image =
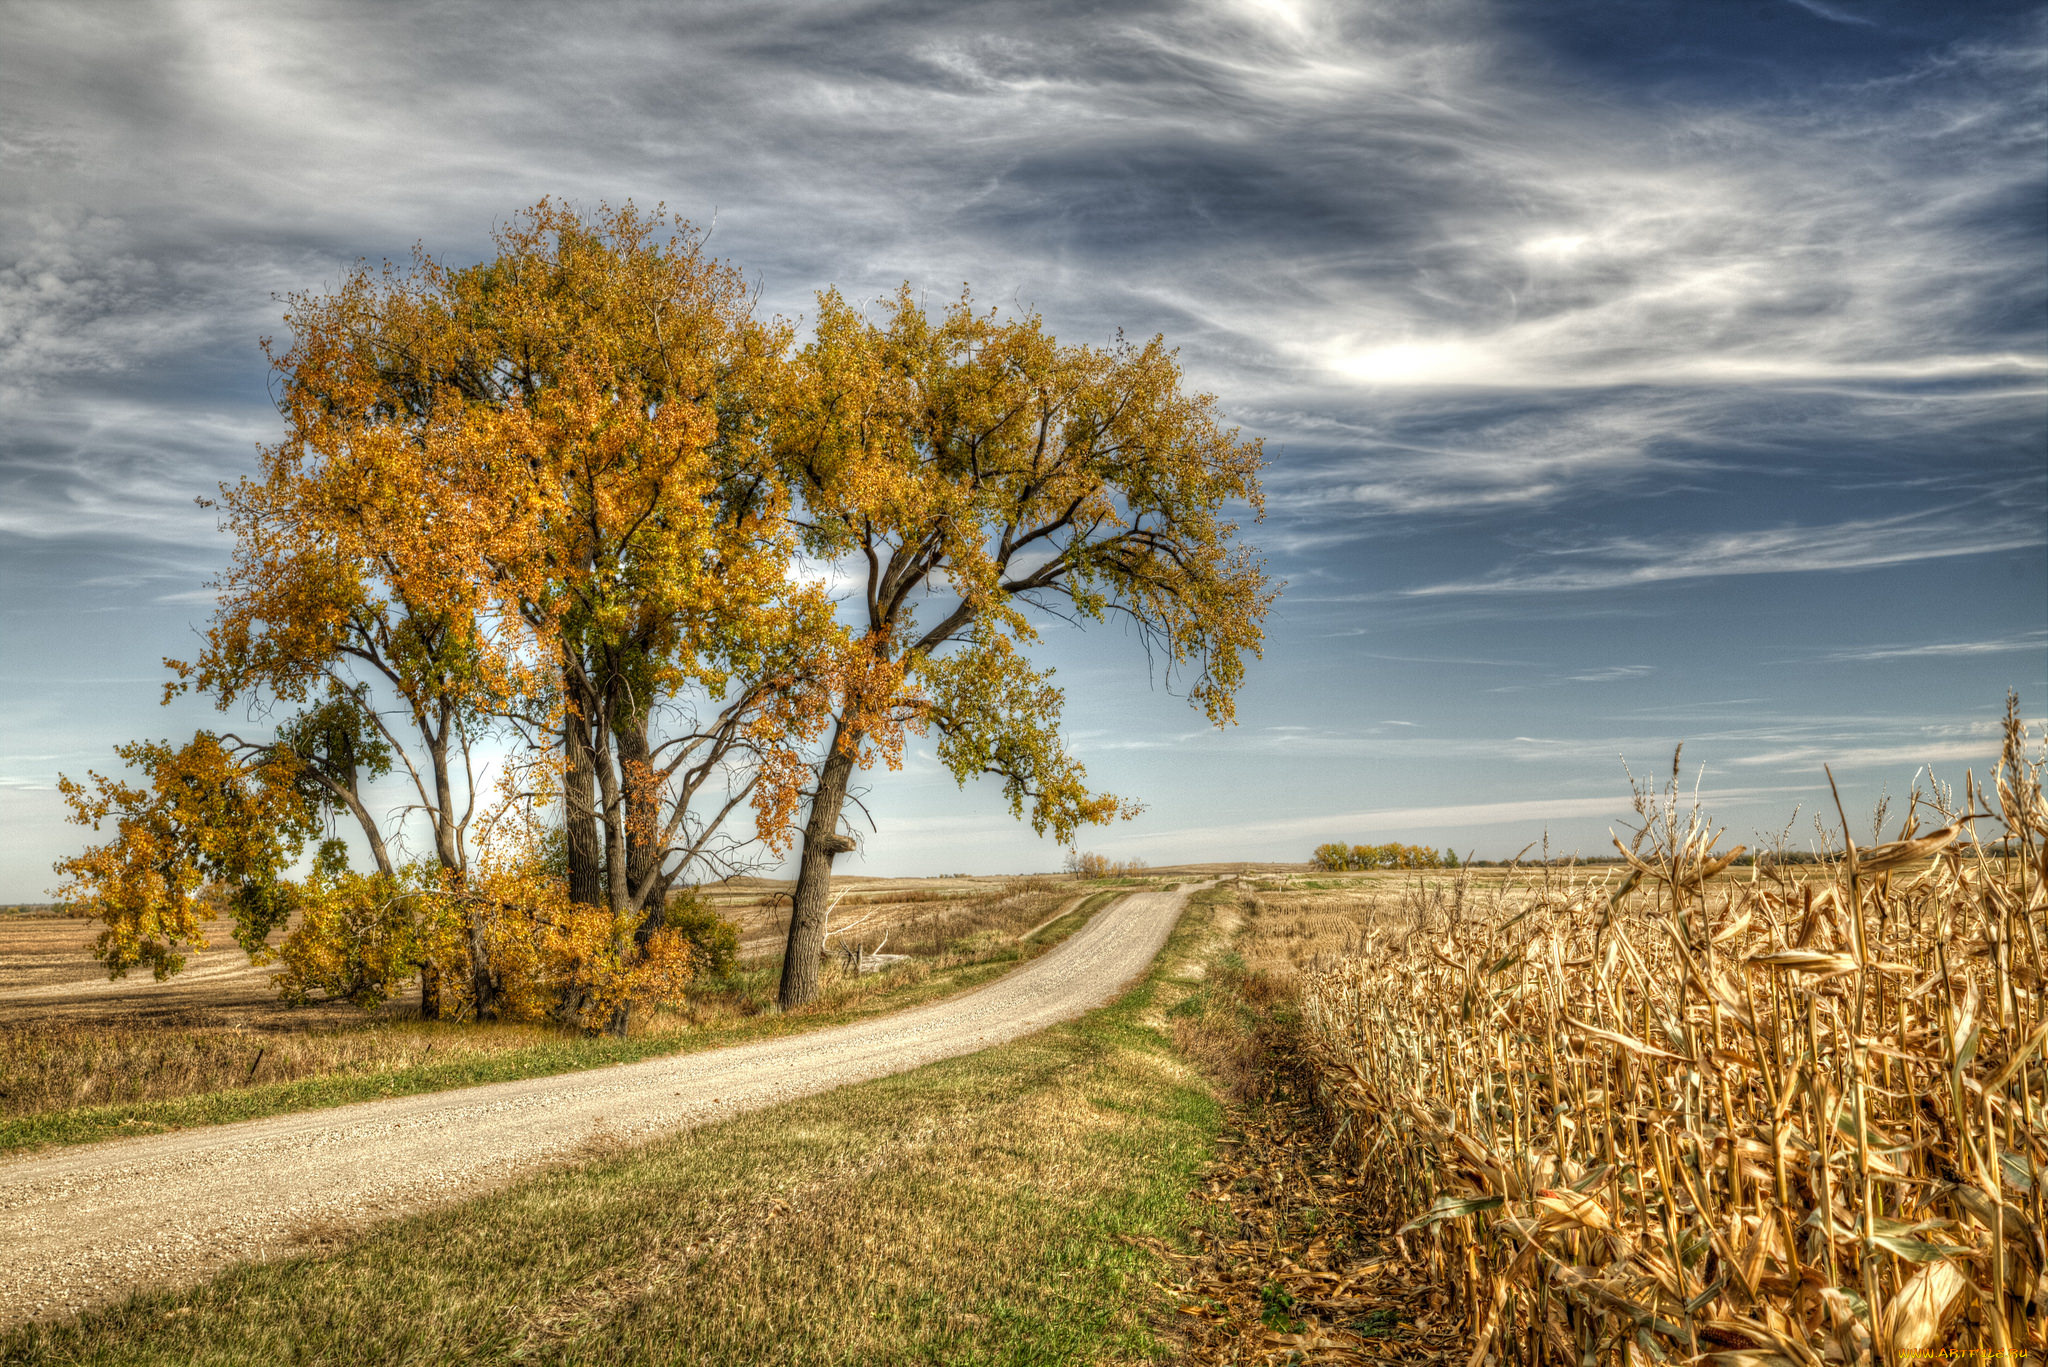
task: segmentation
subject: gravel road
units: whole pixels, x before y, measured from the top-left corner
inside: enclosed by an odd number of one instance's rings
[[[1185,905],[1187,891],[1133,893],[1103,911],[1056,949],[973,993],[889,1016],[765,1042],[572,1074],[503,1083],[65,1149],[0,1163],[0,1324],[75,1312],[137,1285],[195,1282],[232,1262],[298,1251],[309,1229],[372,1220],[483,1192],[541,1165],[572,1159],[593,1143],[653,1136],[989,1047],[1071,1018],[1108,1001],[1149,966]]]

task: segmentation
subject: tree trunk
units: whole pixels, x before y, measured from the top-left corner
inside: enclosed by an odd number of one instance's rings
[[[643,952],[653,936],[665,926],[667,891],[665,883],[650,893],[643,913],[632,935],[633,944]]]
[[[616,746],[621,774],[626,824],[627,909],[647,910],[646,895],[651,891],[661,853],[660,830],[660,791],[653,775],[646,713],[642,713],[616,729]]]
[[[420,1015],[422,1020],[440,1020],[442,1012],[441,987],[438,967],[429,962],[420,966]]]
[[[484,941],[479,912],[472,906],[467,916],[467,937],[470,961],[471,992],[476,1021],[498,1019],[501,995],[499,978],[491,963]]]
[[[580,708],[581,699],[572,699],[563,719],[564,773],[564,814],[569,898],[574,903],[593,906],[604,906],[603,855],[597,828],[594,791],[595,771],[587,713]]]
[[[432,819],[438,859],[463,912],[469,961],[469,980],[475,1020],[496,1019],[502,994],[498,975],[489,958],[480,921],[482,912],[467,894],[466,855],[462,845],[462,824],[456,813],[452,785],[450,743],[455,724],[455,706],[444,698],[438,705],[438,732],[421,725],[426,736],[435,789]]]
[[[853,847],[852,842],[837,832],[860,737],[836,724],[832,745],[822,768],[805,829],[778,1003],[786,1011],[816,999],[829,910],[829,886],[833,858]]]
[[[601,696],[592,720],[593,752],[604,848],[605,894],[602,904],[616,916],[627,910],[625,812],[620,773],[615,761],[610,709]]]

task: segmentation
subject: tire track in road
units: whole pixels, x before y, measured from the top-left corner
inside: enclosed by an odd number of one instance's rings
[[[536,1167],[575,1158],[594,1141],[646,1138],[994,1046],[1102,1006],[1146,970],[1167,938],[1192,889],[1135,893],[1109,906],[1056,949],[974,992],[883,1017],[762,1042],[595,1070],[419,1095],[71,1148],[0,1162],[0,1323],[77,1311],[139,1285],[195,1282],[232,1262],[299,1251],[294,1236],[311,1224],[379,1219],[489,1191]]]

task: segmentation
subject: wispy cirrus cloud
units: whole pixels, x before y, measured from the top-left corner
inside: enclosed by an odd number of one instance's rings
[[[257,443],[276,436],[276,414],[246,405],[211,406],[172,398],[156,400],[50,396],[15,413],[0,447],[0,534],[25,540],[106,539],[122,544],[154,543],[181,560],[196,548],[220,549],[219,514],[198,506],[196,498],[215,495],[220,482],[254,472]]]
[[[1990,762],[1998,757],[2001,741],[1995,736],[1977,740],[1949,740],[1886,745],[1833,747],[1801,746],[1728,758],[1725,762],[1733,766],[1817,771],[1824,765],[1832,768],[1893,767],[1964,761]]]
[[[1837,651],[1817,657],[1822,662],[1872,662],[1892,660],[1929,658],[1938,659],[2016,653],[2038,653],[2048,650],[2048,630],[2035,630],[2001,637],[1966,641],[1943,641],[1901,645],[1889,645]]]
[[[1952,509],[1822,525],[1657,537],[1620,536],[1542,552],[1486,577],[1424,585],[1400,591],[1404,597],[1589,592],[1713,577],[1862,570],[2039,546],[2048,543],[2048,529],[2015,511],[1971,515]]]
[[[2042,491],[2031,448],[2048,392],[2026,384],[1898,387],[1860,385],[1638,388],[1520,397],[1412,393],[1275,421],[1292,457],[1270,475],[1269,501],[1305,544],[1337,544],[1407,525],[1452,520],[1473,524],[1543,513],[1589,500],[1658,499],[1745,481],[1774,490],[1803,475],[1826,479],[1834,491],[1853,493],[1918,491],[1926,498],[2014,495],[2039,501]]]
[[[2038,304],[2043,289],[2016,274],[2023,240],[2008,223],[1991,229],[1985,210],[2039,185],[2042,128],[2013,96],[2044,69],[2040,47],[1961,47],[1886,81],[1848,86],[1809,99],[1692,110],[1674,103],[1640,109],[1641,123],[1583,118],[1565,101],[1520,107],[1528,88],[1513,84],[1492,103],[1459,107],[1473,123],[1458,141],[1485,193],[1436,205],[1443,244],[1407,292],[1367,291],[1353,326],[1296,334],[1295,353],[1341,377],[1382,387],[1450,386],[1481,389],[1953,380],[2006,376],[2038,383],[2048,371],[2048,350],[2035,330],[1985,323],[2017,319],[2005,287]],[[1989,251],[1941,274],[1947,289],[1929,289],[1928,251],[1951,252],[1967,241]]]
[[[1874,26],[1876,21],[1866,16],[1859,15],[1835,6],[1824,4],[1819,0],[1787,0],[1792,4],[1803,10],[1836,23],[1860,26]]]
[[[1163,334],[1232,420],[1267,440],[1269,519],[1247,532],[1289,581],[1243,699],[1248,726],[1227,740],[1128,727],[1098,766],[1139,797],[1183,755],[1202,756],[1181,797],[1290,811],[1308,780],[1397,786],[1382,806],[1402,819],[1461,806],[1460,789],[1528,802],[1611,787],[1613,749],[1652,755],[1691,734],[1706,753],[1758,756],[1977,741],[1881,717],[1842,718],[1773,662],[1836,645],[1878,663],[1945,658],[1952,668],[1916,671],[1916,706],[1959,714],[2039,675],[2012,623],[2041,604],[2037,567],[2042,536],[2048,285],[2039,269],[2048,17],[2039,7],[1805,0],[1703,11],[1680,0],[1033,0],[540,5],[526,0],[117,7],[99,0],[16,0],[0,77],[0,547],[7,660],[47,662],[9,697],[76,752],[164,724],[153,710],[81,720],[68,677],[134,678],[189,632],[223,542],[190,498],[243,471],[277,427],[255,338],[278,327],[281,292],[329,289],[356,258],[404,257],[416,241],[452,264],[487,256],[492,226],[542,195],[675,206],[760,283],[762,307],[801,320],[821,284],[871,302],[908,279],[940,301],[971,281],[983,303],[1039,312],[1063,341]],[[1801,610],[1836,624],[1826,646],[1783,624],[1754,657],[1700,659],[1697,637],[1772,625],[1734,616],[1739,576],[1803,573]],[[958,822],[947,780],[902,848],[941,862],[1000,838],[1008,818]],[[1077,720],[1125,704],[1123,674],[1063,671]],[[1682,639],[1665,597],[1621,591],[1720,580],[1728,594],[1694,594]],[[1904,626],[1895,599],[1934,579],[1969,583]],[[1059,630],[1043,646],[1063,667],[1107,636]],[[1420,724],[1346,730],[1329,719],[1386,715]],[[50,853],[23,843],[16,861],[40,881]],[[1189,830],[1223,830],[1224,815],[1186,806]]]
[[[1772,453],[1792,401],[1805,439],[1847,432],[1972,427],[2039,400],[2048,369],[2035,241],[1998,208],[2041,192],[2042,130],[2027,112],[2042,71],[2040,23],[1945,47],[1879,79],[1708,103],[1631,92],[1590,107],[1489,4],[1219,3],[1178,8],[711,6],[651,18],[598,7],[577,19],[531,6],[479,27],[461,3],[392,12],[308,3],[244,24],[225,12],[156,11],[110,31],[81,6],[23,5],[0,154],[16,195],[0,199],[0,369],[17,399],[201,352],[243,354],[277,315],[273,294],[323,282],[352,257],[427,243],[460,259],[513,207],[540,194],[668,197],[720,222],[718,241],[762,274],[769,305],[802,312],[810,287],[837,280],[857,297],[903,280],[975,280],[987,295],[1046,310],[1066,335],[1166,329],[1235,415],[1295,449],[1272,473],[1271,548],[1306,559],[1365,535],[1373,520],[1506,517],[1596,493],[1682,485]],[[378,51],[379,63],[346,69],[305,59],[313,51]],[[121,469],[88,447],[73,468],[111,484]],[[0,470],[42,478],[0,442]]]
[[[1596,818],[1618,821],[1631,816],[1631,797],[1623,785],[1606,794],[1582,797],[1347,810],[1247,822],[1240,825],[1160,833],[1114,840],[1112,848],[1167,842],[1198,849],[1207,841],[1238,847],[1251,842],[1287,843],[1299,846],[1305,841],[1336,837],[1351,839],[1380,835],[1409,835],[1451,830],[1470,831],[1493,827],[1510,827],[1539,838],[1541,823]],[[1804,784],[1702,789],[1698,795],[1704,804],[1728,804],[1808,790]]]

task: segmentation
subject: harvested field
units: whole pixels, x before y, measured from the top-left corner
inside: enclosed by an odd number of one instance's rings
[[[293,1028],[350,1023],[363,1018],[356,1008],[318,1003],[294,1008],[280,1003],[269,981],[274,968],[252,963],[234,940],[232,922],[219,917],[204,924],[208,947],[191,954],[185,969],[160,983],[143,971],[112,981],[90,953],[99,925],[88,919],[54,914],[0,915],[0,1021],[107,1020],[130,1026],[156,1021],[190,1025],[194,1012],[209,1013],[208,1022],[258,1028]],[[887,950],[931,956],[960,952],[964,943],[980,935],[1020,932],[1019,920],[1055,901],[1080,897],[1092,888],[1051,877],[947,879],[837,879],[833,949],[854,924],[853,940],[871,951],[888,939]],[[701,899],[739,927],[742,959],[779,958],[787,932],[789,881],[744,879],[705,887]],[[386,1018],[406,1014],[402,999],[382,1009]]]
[[[177,1019],[196,1011],[230,1011],[251,1026],[290,1017],[295,1023],[303,1016],[279,1004],[269,981],[271,969],[251,964],[232,936],[232,924],[218,919],[205,923],[209,947],[192,955],[183,972],[159,983],[145,971],[112,981],[90,953],[99,925],[83,918],[54,915],[0,916],[0,1024],[26,1020]]]
[[[90,955],[95,923],[57,916],[0,916],[0,1151],[228,1121],[392,1095],[563,1072],[848,1020],[955,991],[1049,947],[1055,935],[1019,942],[1087,901],[1091,887],[1050,879],[900,880],[849,880],[834,923],[851,928],[828,943],[892,955],[890,972],[859,974],[837,957],[829,964],[820,1001],[787,1019],[764,1014],[773,1000],[781,940],[761,937],[730,978],[701,983],[682,1001],[636,1014],[628,1040],[594,1038],[549,1024],[423,1022],[404,999],[369,1013],[345,1004],[282,1005],[269,986],[269,968],[249,964],[223,920],[207,924],[210,948],[193,955],[187,970],[160,984],[144,972],[111,983]],[[776,911],[758,886],[712,890],[721,913],[757,928]]]
[[[200,1134],[161,1135],[13,1160],[0,1166],[0,1203],[19,1235],[0,1257],[0,1320],[64,1307],[150,1280],[183,1280],[235,1258],[289,1252],[308,1221],[361,1221],[496,1188],[519,1174],[607,1147],[972,1052],[1073,1018],[1104,1003],[1146,970],[1178,920],[1187,891],[1126,896],[1053,952],[975,992],[886,1017],[788,1038],[589,1073],[378,1102],[307,1116],[273,1118]]]
[[[852,876],[834,878],[833,949],[848,940],[869,952],[940,954],[949,946],[985,934],[1018,934],[1015,911],[1028,900],[1056,895],[1073,898],[1085,895],[1094,885],[1048,875],[887,879]],[[779,957],[787,938],[793,880],[742,878],[702,887],[698,898],[739,927],[742,958]]]

